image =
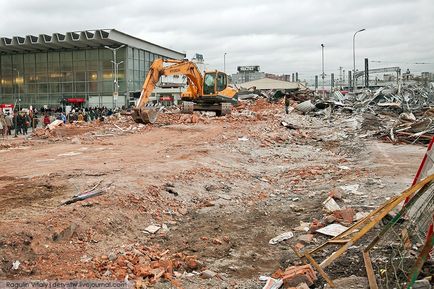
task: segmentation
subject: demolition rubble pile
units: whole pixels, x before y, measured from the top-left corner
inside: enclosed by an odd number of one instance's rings
[[[375,132],[378,137],[395,143],[400,142],[412,143],[429,141],[434,134],[434,92],[433,88],[425,87],[419,84],[404,84],[399,90],[396,86],[382,87],[372,91],[366,89],[353,93],[349,93],[345,95],[338,91],[334,92],[329,99],[322,99],[314,105],[312,103],[302,106],[303,112],[307,112],[319,109],[325,110],[330,104],[336,109],[342,112],[346,112],[361,115],[363,119],[362,124],[362,128]]]
[[[44,128],[38,128],[33,131],[33,136],[42,139],[60,138],[79,135],[83,135],[83,137],[102,137],[120,135],[127,133],[132,133],[143,130],[146,126],[143,124],[135,124],[130,117],[118,114],[107,117],[103,120],[97,120],[90,122],[80,122],[76,121],[64,124],[62,120],[55,120]]]
[[[94,269],[98,278],[106,278],[111,279],[114,277],[119,280],[123,280],[128,276],[136,280],[136,288],[144,287],[155,284],[162,279],[171,282],[174,287],[181,288],[181,284],[179,278],[188,272],[192,272],[200,268],[200,262],[196,260],[196,256],[188,256],[182,253],[171,254],[169,250],[161,251],[158,246],[151,247],[141,246],[135,246],[129,251],[125,252],[124,250],[119,254],[113,252],[109,256],[103,255],[93,261]]]

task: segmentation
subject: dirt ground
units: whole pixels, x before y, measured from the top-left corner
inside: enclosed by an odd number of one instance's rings
[[[310,222],[323,216],[323,203],[329,192],[341,186],[358,185],[357,191],[344,192],[343,203],[359,212],[367,212],[408,187],[425,152],[424,146],[408,145],[393,145],[376,140],[360,130],[354,117],[348,114],[328,120],[292,113],[284,116],[281,105],[269,105],[260,101],[222,118],[202,116],[190,120],[188,116],[162,115],[157,124],[138,127],[129,120],[123,120],[121,129],[109,123],[88,128],[63,128],[55,137],[24,140],[5,140],[0,152],[0,279],[125,279],[136,280],[136,270],[127,265],[120,269],[114,265],[120,257],[135,252],[140,256],[147,247],[162,253],[158,255],[194,256],[199,265],[180,271],[178,278],[183,288],[263,288],[258,276],[268,275],[299,260],[289,246],[305,233],[294,231],[294,238],[275,245],[268,244],[270,239],[284,232],[291,231],[302,222]],[[334,267],[329,273],[332,277],[365,276],[364,269],[356,255],[340,270]],[[62,202],[96,186],[101,195],[61,207]],[[210,269],[218,275],[210,279],[200,278],[196,272]],[[325,236],[314,234],[313,242],[307,246],[315,246],[326,240]],[[150,224],[163,227],[154,234],[144,231]],[[172,288],[173,283],[161,281],[154,288]],[[289,129],[281,125],[282,120],[295,125],[300,129]],[[12,265],[18,259],[20,267],[13,271]],[[321,278],[316,287],[321,289],[325,282]]]

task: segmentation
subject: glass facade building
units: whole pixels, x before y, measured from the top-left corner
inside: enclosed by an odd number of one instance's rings
[[[51,36],[45,35],[9,38],[0,38],[0,104],[14,104],[24,107],[60,106],[63,101],[71,101],[84,100],[84,106],[105,106],[109,107],[129,105],[131,92],[139,92],[151,64],[156,58],[169,58],[182,59],[186,55],[148,42],[147,42],[115,30],[97,30],[95,31],[71,32],[64,35],[56,33]],[[118,63],[118,97],[114,97],[115,85],[114,62]],[[117,50],[115,62],[113,52],[105,46],[113,48],[124,46]]]

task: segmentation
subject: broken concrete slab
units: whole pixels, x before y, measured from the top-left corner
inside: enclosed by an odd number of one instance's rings
[[[316,230],[317,233],[320,233],[329,236],[335,237],[347,230],[349,228],[339,224],[331,224],[327,226]]]
[[[149,233],[154,234],[161,229],[161,226],[157,225],[150,225],[144,229],[144,231]]]
[[[329,212],[333,212],[341,209],[340,207],[332,197],[328,197],[323,203],[324,208]]]
[[[206,279],[210,279],[214,278],[217,274],[216,272],[212,271],[207,269],[207,270],[202,271],[200,275],[201,278]]]
[[[269,244],[274,245],[281,242],[285,240],[291,239],[294,235],[293,232],[289,231],[284,233],[283,233],[273,238],[269,241]]]

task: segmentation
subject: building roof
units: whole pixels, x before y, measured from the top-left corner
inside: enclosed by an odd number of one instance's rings
[[[50,35],[45,34],[20,36],[15,36],[11,38],[3,37],[0,38],[0,54],[9,54],[33,52],[42,52],[58,50],[73,49],[84,49],[101,47],[106,46],[116,46],[124,44],[129,46],[146,50],[164,56],[177,59],[185,57],[185,54],[180,52],[163,47],[127,34],[114,29],[101,29],[99,30],[88,30],[84,31],[68,32],[64,34],[58,33],[54,33]]]
[[[279,80],[268,78],[264,78],[256,80],[239,84],[237,85],[243,88],[248,89],[252,87],[257,87],[255,88],[259,90],[272,89],[282,90],[289,89],[305,89],[305,87],[301,84],[297,82],[291,82]]]

